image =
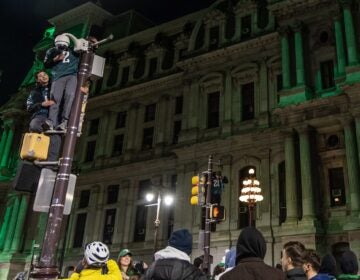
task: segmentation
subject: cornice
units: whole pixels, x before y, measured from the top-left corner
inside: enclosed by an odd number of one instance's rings
[[[273,43],[279,44],[279,34],[276,32],[269,34],[249,40],[244,42],[240,42],[236,44],[216,50],[211,52],[207,52],[194,57],[177,62],[177,66],[185,70],[186,69],[194,67],[201,65],[205,63],[212,62],[220,58],[226,57],[230,57],[234,55],[243,53],[247,51],[254,53],[258,50],[264,50],[273,47]]]
[[[122,89],[118,90],[98,96],[91,97],[88,102],[87,109],[91,109],[95,108],[99,106],[105,106],[112,105],[119,100],[121,100],[126,96],[131,96],[132,100],[136,98],[138,94],[146,94],[149,92],[157,91],[155,92],[161,92],[165,89],[169,88],[173,88],[178,85],[180,89],[182,81],[181,77],[184,73],[176,73],[171,75],[139,84]]]
[[[338,3],[337,0],[296,0],[292,1],[283,1],[273,4],[268,7],[271,12],[275,15],[278,20],[291,19],[298,15],[306,14],[310,13],[313,14],[315,10],[322,8],[328,8],[333,6]]]

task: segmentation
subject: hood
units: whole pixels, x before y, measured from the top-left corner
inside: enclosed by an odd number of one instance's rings
[[[236,248],[231,248],[229,252],[226,253],[225,260],[225,268],[230,268],[235,267],[236,253]]]
[[[236,253],[236,262],[240,262],[239,261],[244,258],[253,257],[264,259],[266,252],[266,244],[265,240],[263,236],[256,228],[252,227],[247,227],[242,230],[237,242]]]
[[[355,276],[358,272],[358,265],[357,258],[354,252],[349,250],[343,253],[340,258],[340,265],[341,269],[344,274],[355,274]]]
[[[159,259],[165,259],[174,258],[184,260],[190,262],[190,258],[189,255],[188,255],[182,251],[170,246],[167,246],[166,248],[155,253],[155,256],[154,254],[155,261]]]
[[[306,280],[307,279],[304,271],[302,268],[297,267],[297,268],[292,269],[286,272],[287,279],[294,279],[292,278],[298,279],[302,279]],[[298,278],[295,278],[296,277]]]

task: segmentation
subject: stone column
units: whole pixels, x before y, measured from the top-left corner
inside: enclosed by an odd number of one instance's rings
[[[104,203],[104,198],[105,192],[103,186],[97,185],[91,188],[91,199],[93,202],[95,204],[91,206],[92,210],[94,214],[94,218],[93,219],[89,219],[89,221],[93,220],[92,222],[94,227],[93,228],[92,239],[95,240],[102,238],[102,235],[101,237],[103,227],[102,226],[102,222],[104,215],[104,211],[103,207]]]
[[[288,37],[289,33],[289,27],[285,26],[281,28],[280,27],[279,31],[281,38],[281,46],[282,66],[282,74],[283,88],[286,89],[290,88],[290,56],[289,41]]]
[[[128,244],[128,243],[133,241],[133,237],[134,233],[135,223],[137,207],[136,203],[137,201],[137,197],[138,189],[136,185],[139,183],[136,181],[125,181],[121,183],[124,187],[128,188],[128,197],[126,201],[127,205],[126,206],[126,212],[124,216],[125,217],[123,231],[123,235],[122,244]]]
[[[357,146],[358,156],[359,166],[360,164],[360,115],[359,115],[355,117],[356,132]]]
[[[14,128],[11,126],[10,125],[8,132],[8,136],[7,136],[5,145],[3,153],[1,159],[0,168],[2,168],[7,167],[10,151],[12,144],[14,133]]]
[[[286,199],[287,213],[286,222],[290,222],[297,221],[298,217],[297,201],[296,196],[296,176],[295,153],[295,147],[294,136],[292,131],[287,131],[285,137],[285,159],[286,181]]]
[[[300,144],[300,165],[301,173],[302,195],[302,206],[303,218],[307,219],[313,219],[315,215],[314,208],[314,202],[312,172],[312,165],[310,144],[309,137],[309,129],[306,125],[305,127],[298,128]]]
[[[204,48],[207,50],[209,48],[210,38],[210,26],[209,24],[205,24],[205,29],[204,44]]]
[[[236,13],[235,18],[235,33],[232,39],[232,41],[235,41],[240,40],[241,36],[241,15],[238,13]]]
[[[225,86],[224,90],[222,106],[221,105],[220,111],[223,117],[221,128],[222,128],[222,134],[227,135],[231,135],[232,117],[232,80],[231,71],[227,69],[225,79]]]
[[[139,107],[139,103],[132,103],[130,106],[129,110],[127,123],[126,127],[126,131],[125,135],[126,139],[126,150],[129,151],[133,151],[135,148],[135,143],[137,118],[137,112]]]
[[[345,74],[346,58],[345,54],[343,37],[342,28],[342,24],[338,15],[334,20],[335,35],[336,41],[336,47],[337,61],[338,75],[340,76]]]
[[[8,227],[10,219],[13,209],[13,204],[12,206],[13,200],[13,196],[8,196],[7,200],[7,205],[2,224],[0,232],[0,251],[3,250],[6,238]]]
[[[193,80],[191,85],[190,88],[190,96],[191,100],[190,105],[190,110],[188,111],[189,115],[188,120],[189,118],[189,129],[198,127],[198,123],[197,122],[199,114],[199,85],[198,81]]]
[[[10,219],[6,236],[5,241],[3,252],[9,252],[14,235],[14,233],[17,221],[19,209],[19,198],[17,195],[14,199],[13,205],[13,209],[12,214]]]
[[[345,34],[347,49],[348,59],[348,63],[351,67],[351,65],[355,65],[358,63],[357,54],[357,50],[355,32],[352,14],[351,11],[351,5],[352,1],[350,0],[340,0],[343,10],[345,32]]]
[[[357,154],[355,134],[353,128],[351,119],[348,119],[343,122],[343,124],[345,135],[345,144],[346,152],[347,168],[349,184],[350,200],[350,206],[352,212],[359,212],[359,200],[360,190],[359,188],[360,184],[359,171],[360,171],[359,167],[359,163]]]
[[[28,195],[23,194],[21,197],[21,200],[15,229],[12,242],[10,251],[14,252],[18,251],[20,249],[22,234],[23,236],[24,223],[27,212],[28,206]]]
[[[169,106],[169,99],[170,101],[169,95],[165,94],[160,97],[158,104],[157,102],[157,105],[158,109],[156,115],[156,121],[154,141],[156,145],[160,145],[165,143],[165,139],[166,127],[166,122],[170,116],[169,116],[168,112]]]
[[[296,22],[293,26],[293,28],[295,32],[294,36],[295,42],[295,50],[296,70],[296,86],[300,86],[304,85],[304,64],[303,47],[302,32],[303,26],[301,22]]]
[[[4,129],[1,137],[0,146],[0,160],[2,157],[5,146],[8,134],[8,127],[6,126],[4,126]]]

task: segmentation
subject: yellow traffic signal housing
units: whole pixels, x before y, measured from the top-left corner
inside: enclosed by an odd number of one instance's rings
[[[214,220],[219,222],[220,221],[224,221],[226,218],[225,211],[225,207],[223,206],[216,205],[212,205],[210,211],[210,218]]]
[[[191,193],[192,195],[190,200],[190,204],[193,205],[202,205],[205,203],[204,198],[205,187],[204,186],[204,178],[197,175],[192,177],[192,188]]]
[[[43,134],[33,133],[25,133],[22,144],[20,155],[21,159],[36,160],[46,160],[48,156],[48,151],[50,143],[50,137]]]

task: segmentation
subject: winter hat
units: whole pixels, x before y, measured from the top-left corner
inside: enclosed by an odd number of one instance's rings
[[[238,239],[236,251],[236,264],[242,259],[251,257],[255,257],[259,258],[263,260],[265,256],[266,252],[266,244],[265,240],[263,236],[256,228],[252,227],[245,227],[241,232]]]
[[[190,255],[192,251],[192,236],[188,230],[186,229],[181,229],[177,230],[172,233],[168,242],[169,246],[173,247],[179,250],[184,252],[188,255]]]
[[[324,273],[334,276],[336,275],[336,261],[333,255],[331,254],[326,254],[322,259],[320,268],[319,273]]]
[[[354,252],[353,252],[349,250],[349,251],[344,252],[340,258],[340,265],[341,269],[344,274],[357,274],[358,272],[358,265],[357,258]]]

